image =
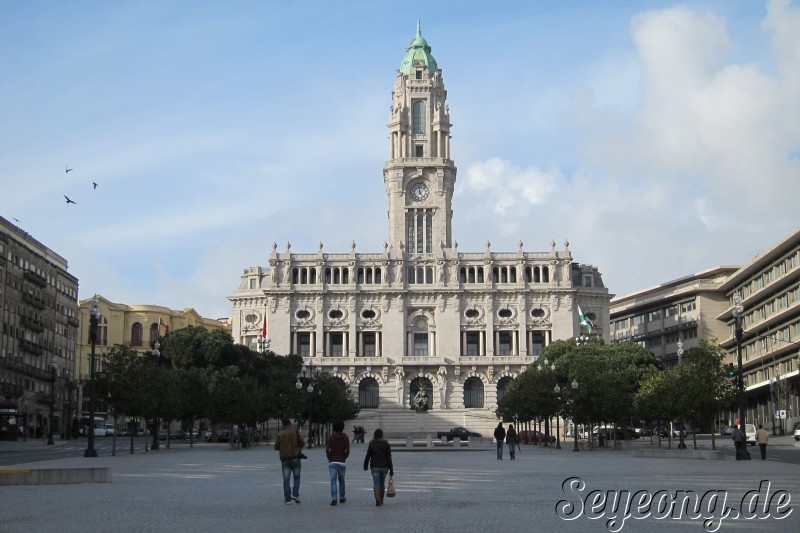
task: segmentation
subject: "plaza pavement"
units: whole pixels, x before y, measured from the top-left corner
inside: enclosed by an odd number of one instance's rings
[[[763,479],[771,481],[770,492],[789,491],[791,513],[783,519],[722,519],[719,531],[800,531],[800,465],[776,460],[759,461],[756,448],[752,461],[736,462],[727,438],[718,445],[731,453],[722,461],[632,458],[631,447],[650,446],[648,440],[626,444],[624,450],[604,449],[574,453],[570,441],[561,450],[524,445],[511,462],[505,449],[503,462],[497,460],[494,446],[407,451],[398,441],[393,448],[398,496],[375,508],[369,474],[361,469],[367,444],[353,444],[347,471],[347,504],[330,507],[328,468],[321,448],[307,450],[308,459],[303,462],[300,505],[284,505],[279,460],[271,446],[231,450],[228,444],[172,444],[172,448],[144,453],[140,443],[134,455],[129,454],[125,440],[115,456],[78,457],[19,465],[14,467],[49,468],[91,466],[111,466],[113,481],[109,484],[17,486],[0,487],[0,532],[202,532],[339,531],[356,532],[367,531],[404,532],[609,531],[610,504],[602,518],[590,519],[583,515],[567,522],[556,515],[557,502],[569,499],[575,506],[589,491],[693,491],[701,495],[710,490],[727,491],[727,507],[737,507],[745,492],[758,490]],[[719,521],[722,505],[717,506],[713,525],[704,530],[702,518],[626,519],[622,531],[711,531]],[[566,478],[577,477],[587,484],[582,492],[561,489]],[[42,446],[41,440],[24,443],[0,443],[0,452],[27,446]],[[800,452],[789,437],[771,440],[774,444]],[[85,450],[85,440],[56,443]]]

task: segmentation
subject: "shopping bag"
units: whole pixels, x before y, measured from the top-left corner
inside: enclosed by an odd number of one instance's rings
[[[389,479],[386,494],[387,497],[395,497],[396,495],[396,491],[395,486],[393,480],[393,476],[390,476]]]

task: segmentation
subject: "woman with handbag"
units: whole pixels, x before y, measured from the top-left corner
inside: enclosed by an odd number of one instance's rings
[[[370,468],[373,480],[373,490],[375,498],[376,506],[382,506],[384,502],[386,477],[394,475],[391,453],[391,448],[387,440],[383,438],[383,431],[379,428],[374,431],[374,436],[368,445],[363,467],[365,471]]]

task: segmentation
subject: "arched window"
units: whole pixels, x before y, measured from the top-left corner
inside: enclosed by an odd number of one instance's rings
[[[465,408],[482,408],[484,405],[484,391],[483,382],[478,378],[473,376],[467,379],[464,384],[464,404]]]
[[[381,283],[381,270],[380,268],[376,268],[375,271],[374,283],[379,284]]]
[[[415,100],[412,105],[412,121],[413,127],[412,134],[423,134],[426,132],[425,123],[425,102],[422,100]]]
[[[462,283],[466,283],[467,280],[466,275],[466,269],[465,267],[461,267],[459,271],[459,282]]]
[[[157,322],[150,325],[150,343],[152,346],[154,342],[157,341],[158,337],[159,330]]]
[[[374,378],[368,377],[362,380],[359,385],[359,405],[361,409],[379,408],[379,386],[377,382]]]
[[[547,266],[543,266],[542,269],[542,280],[545,284],[549,282],[549,270]]]
[[[505,395],[510,385],[514,379],[508,376],[504,376],[498,381],[497,388],[497,402],[499,403]]]
[[[137,322],[132,325],[131,334],[131,346],[142,346],[143,340],[143,327],[141,323]]]
[[[483,267],[478,267],[477,272],[477,282],[480,283],[484,283],[484,271]]]

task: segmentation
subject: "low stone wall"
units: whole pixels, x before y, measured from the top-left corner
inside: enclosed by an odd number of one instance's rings
[[[633,457],[652,458],[670,458],[691,459],[714,460],[723,460],[725,456],[724,452],[720,450],[668,449],[653,448],[637,448],[633,450]]]
[[[69,484],[96,483],[112,483],[111,469],[107,467],[98,467],[96,468],[64,468],[58,469],[54,468],[30,469],[0,469],[0,486],[19,485]]]

